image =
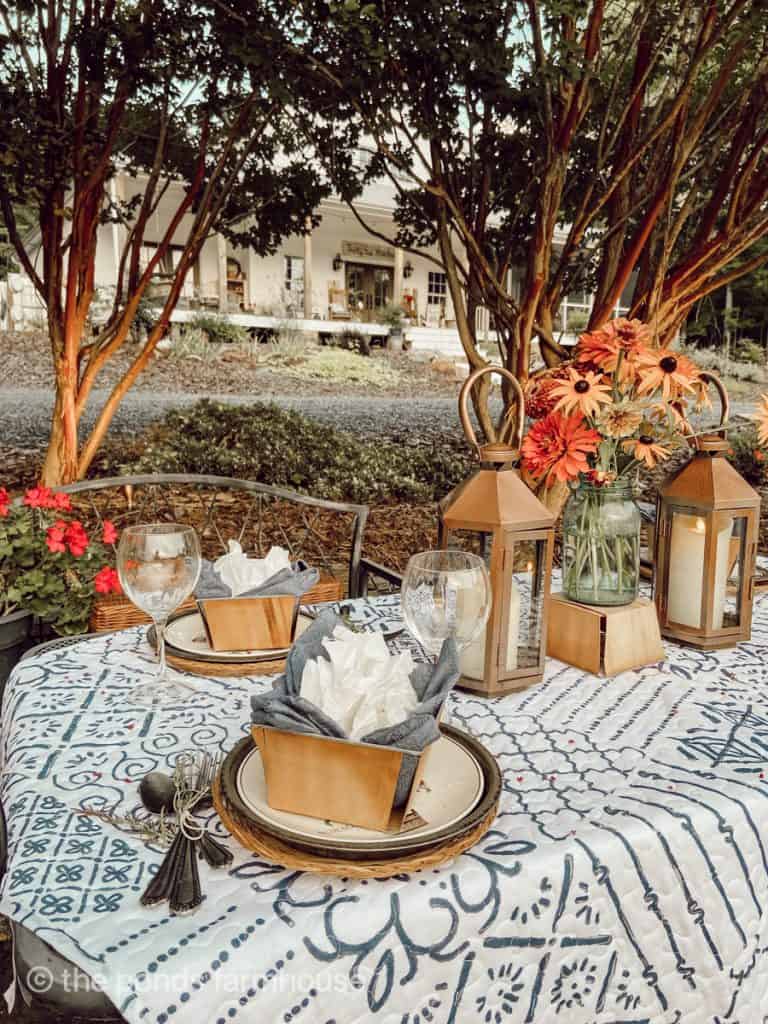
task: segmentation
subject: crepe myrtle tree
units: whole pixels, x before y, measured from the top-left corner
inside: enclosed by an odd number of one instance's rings
[[[695,303],[766,258],[766,252],[738,261],[768,229],[768,6],[761,0],[390,0],[296,0],[291,41],[308,77],[316,81],[312,108],[325,116],[322,133],[309,120],[327,169],[350,204],[369,180],[388,177],[398,194],[397,229],[389,241],[408,249],[436,242],[454,306],[458,330],[471,368],[485,364],[475,337],[475,310],[485,306],[496,321],[503,363],[524,383],[530,372],[533,340],[539,338],[546,361],[553,365],[566,354],[558,340],[558,314],[564,297],[584,288],[595,294],[589,324],[592,328],[611,316],[621,296],[629,295],[630,315],[651,322],[659,345],[672,340]],[[349,155],[353,143],[368,156],[354,163]],[[485,419],[482,426],[493,437],[496,427]]]
[[[45,306],[53,361],[55,405],[42,479],[46,485],[72,481],[86,474],[122,398],[148,363],[169,322],[183,286],[206,238],[216,230],[262,254],[272,252],[285,234],[302,231],[325,190],[320,178],[298,147],[299,140],[285,113],[298,96],[278,56],[283,14],[279,0],[254,0],[248,5],[250,40],[245,53],[241,25],[208,0],[192,0],[181,7],[173,0],[17,0],[0,2],[0,209],[10,243]],[[125,343],[140,304],[171,245],[183,246],[157,319],[99,411],[90,434],[81,438],[79,428],[87,402],[104,366]],[[120,225],[121,242],[114,299],[105,324],[91,334],[88,320],[94,298],[96,249],[99,226],[111,222]],[[122,200],[109,185],[117,172],[134,176],[135,194]],[[35,211],[36,231],[25,235],[17,216],[19,208]],[[142,248],[151,240],[151,258],[143,259]],[[154,217],[162,202],[163,220]]]

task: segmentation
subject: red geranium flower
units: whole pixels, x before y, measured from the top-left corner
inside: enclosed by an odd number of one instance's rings
[[[586,457],[595,453],[601,440],[599,432],[586,427],[582,416],[578,413],[567,417],[559,412],[553,412],[532,426],[523,442],[522,453],[526,467],[535,479],[545,478],[546,487],[552,486],[556,479],[565,482],[576,479],[581,472],[586,472],[590,469]]]
[[[52,503],[50,507],[60,511],[70,511],[72,507],[69,495],[60,492],[52,495]]]
[[[0,488],[0,517],[6,517],[9,513],[10,496],[5,488]]]
[[[27,490],[24,497],[23,502],[27,506],[35,508],[53,508],[55,499],[51,489],[43,486],[39,486]]]
[[[89,540],[82,524],[76,520],[68,524],[65,539],[71,554],[75,557],[79,557],[83,555],[87,549],[89,544]]]
[[[114,544],[117,540],[118,536],[118,532],[113,523],[109,520],[103,520],[103,543],[108,544]]]
[[[46,543],[50,551],[54,553],[62,553],[66,551],[65,536],[68,524],[63,520],[58,520],[53,526],[49,527],[46,533]]]
[[[109,566],[105,566],[96,575],[94,579],[94,585],[96,592],[104,594],[112,592],[117,593],[121,593],[122,589],[117,571]]]

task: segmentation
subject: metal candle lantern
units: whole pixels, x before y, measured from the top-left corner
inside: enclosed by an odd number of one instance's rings
[[[661,631],[664,636],[704,649],[729,647],[750,638],[752,606],[760,499],[757,493],[738,473],[724,456],[729,446],[724,437],[717,433],[696,439],[694,457],[662,487],[658,496],[655,553],[654,593]],[[723,420],[727,419],[727,398],[720,382],[715,380],[723,400]]]
[[[461,652],[462,676],[458,685],[493,697],[528,686],[542,679],[545,659],[546,628],[554,539],[554,517],[521,480],[514,466],[519,455],[524,419],[524,400],[520,385],[510,372],[500,367],[485,367],[472,373],[464,383],[459,398],[459,414],[465,434],[479,455],[480,467],[440,503],[439,547],[455,547],[476,552],[485,558],[491,580],[493,602],[488,624],[480,637]],[[479,445],[470,420],[468,406],[471,389],[483,375],[496,372],[508,379],[517,399],[515,419],[508,415],[495,440]]]

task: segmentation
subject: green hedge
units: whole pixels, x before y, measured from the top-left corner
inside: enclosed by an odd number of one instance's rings
[[[471,471],[472,465],[466,442],[450,439],[409,443],[376,440],[367,442],[296,412],[283,409],[273,404],[231,405],[202,400],[192,406],[170,412],[160,424],[150,429],[140,458],[119,468],[124,472],[168,472],[212,474],[250,479],[334,500],[368,502],[392,500],[429,501],[439,499]]]

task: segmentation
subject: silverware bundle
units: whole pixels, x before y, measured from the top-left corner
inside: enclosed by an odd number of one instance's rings
[[[148,907],[168,899],[171,912],[180,913],[191,911],[201,904],[203,898],[197,860],[202,857],[214,869],[231,863],[233,857],[231,852],[209,834],[206,827],[194,818],[192,811],[210,801],[210,786],[220,767],[220,759],[206,753],[198,757],[191,754],[182,754],[177,759],[173,777],[172,802],[166,809],[175,811],[178,826],[176,834],[157,872],[142,895],[141,903]]]

